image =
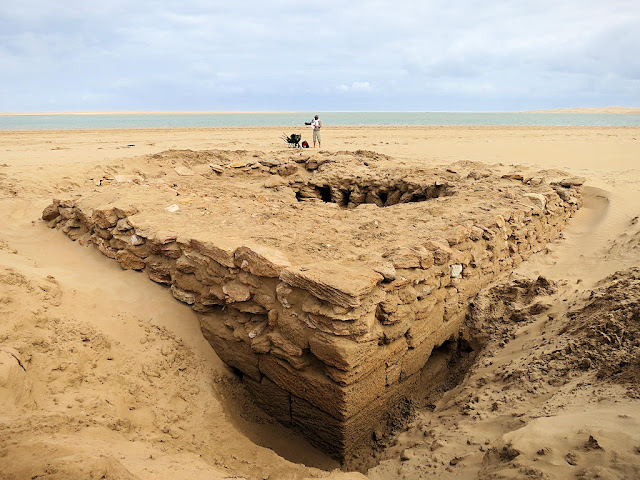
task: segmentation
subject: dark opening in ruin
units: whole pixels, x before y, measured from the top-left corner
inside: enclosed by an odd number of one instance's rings
[[[321,195],[321,199],[325,202],[331,202],[331,190],[329,186],[318,186],[320,187],[316,187]]]
[[[447,183],[417,184],[398,180],[396,181],[387,181],[378,184],[374,183],[369,184],[341,181],[336,186],[327,183],[317,184],[298,184],[293,186],[298,201],[321,200],[327,203],[335,203],[344,208],[351,208],[364,203],[375,204],[381,207],[391,206],[402,203],[420,202],[439,197],[452,195],[454,191],[453,186]]]

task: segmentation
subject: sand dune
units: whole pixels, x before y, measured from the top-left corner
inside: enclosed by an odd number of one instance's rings
[[[546,110],[537,110],[534,112],[543,113],[579,113],[602,114],[640,114],[640,108],[636,107],[629,107],[611,106],[609,107],[585,107],[565,108]]]
[[[640,237],[640,128],[501,128],[497,127],[325,128],[323,143],[329,151],[363,149],[388,155],[401,165],[446,165],[465,160],[535,169],[562,169],[587,178],[584,205],[566,227],[562,238],[520,266],[509,279],[480,295],[470,315],[476,334],[478,355],[459,383],[441,397],[415,406],[413,422],[395,437],[383,439],[374,455],[380,464],[362,473],[340,471],[339,465],[272,420],[251,402],[238,378],[218,359],[202,336],[194,312],[174,300],[166,289],[102,256],[96,249],[71,242],[59,231],[47,228],[39,217],[51,199],[91,185],[96,173],[137,175],[150,173],[146,156],[168,150],[257,150],[267,156],[287,150],[278,128],[0,132],[0,318],[0,471],[5,479],[40,478],[197,479],[408,478],[640,478],[640,389],[635,368],[639,365],[637,317],[640,301]]]

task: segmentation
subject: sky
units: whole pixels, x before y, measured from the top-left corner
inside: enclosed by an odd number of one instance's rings
[[[385,1],[203,0],[164,1],[156,0],[103,0],[99,2],[68,0],[0,0],[0,112],[129,111],[510,111],[569,107],[640,106],[640,0],[538,0],[534,1],[408,0]]]

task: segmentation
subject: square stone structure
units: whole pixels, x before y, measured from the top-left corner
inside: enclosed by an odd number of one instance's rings
[[[53,202],[43,213],[43,219],[75,240],[95,246],[126,269],[143,270],[152,281],[167,285],[176,299],[190,305],[199,315],[203,334],[222,360],[239,372],[258,404],[281,423],[298,431],[331,456],[343,460],[371,438],[372,432],[397,401],[417,389],[423,392],[447,379],[447,356],[439,354],[438,347],[462,335],[467,307],[478,291],[559,236],[562,226],[579,207],[582,180],[557,171],[525,172],[509,167],[462,162],[438,169],[405,164],[374,152],[291,153],[171,151],[122,164],[120,173],[95,172],[85,187]]]

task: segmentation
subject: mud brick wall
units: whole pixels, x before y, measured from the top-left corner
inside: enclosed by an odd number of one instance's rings
[[[580,186],[570,182],[552,187],[546,194],[530,194],[531,206],[513,210],[508,217],[499,214],[487,224],[451,225],[441,236],[419,245],[398,246],[381,253],[379,263],[314,262],[292,265],[281,251],[221,238],[184,238],[140,225],[136,207],[109,204],[95,208],[84,206],[81,200],[56,200],[43,211],[43,219],[82,244],[94,244],[103,254],[118,261],[123,268],[144,271],[152,281],[167,285],[176,299],[190,305],[199,315],[203,334],[223,361],[241,373],[249,391],[267,412],[282,423],[303,433],[310,441],[335,458],[343,459],[371,437],[371,433],[393,403],[413,390],[439,384],[446,376],[446,360],[436,348],[462,334],[467,305],[482,287],[514,267],[558,236],[562,226],[580,205]]]

